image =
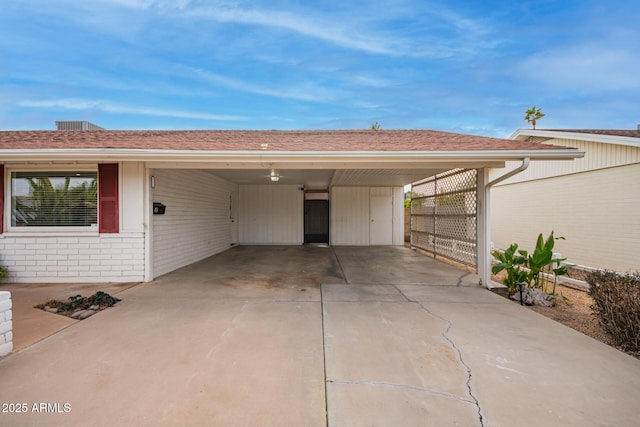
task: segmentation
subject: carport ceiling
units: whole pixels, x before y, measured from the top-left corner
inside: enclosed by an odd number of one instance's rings
[[[237,184],[264,184],[275,185],[290,184],[301,185],[307,188],[328,188],[332,186],[402,186],[448,170],[448,168],[440,169],[314,169],[305,170],[301,169],[277,169],[280,178],[277,183],[272,183],[269,179],[270,169],[219,169],[209,170],[209,172],[221,178]]]

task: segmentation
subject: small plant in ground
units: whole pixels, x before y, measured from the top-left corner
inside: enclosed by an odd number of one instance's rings
[[[8,277],[8,270],[6,266],[4,266],[0,265],[0,281],[1,281]]]
[[[102,291],[98,291],[93,295],[86,300],[86,304],[90,305],[108,306],[108,307],[112,306],[121,300],[114,297]]]
[[[526,255],[526,251],[518,250],[518,245],[515,243],[511,245],[503,253],[499,251],[493,251],[492,254],[499,262],[492,267],[492,273],[497,274],[504,270],[507,275],[503,280],[503,284],[509,289],[510,294],[516,293],[517,283],[522,282],[529,283],[529,273],[523,269],[526,265],[527,261]]]
[[[530,270],[531,278],[530,287],[541,289],[542,291],[551,295],[556,295],[557,277],[569,275],[569,269],[574,266],[560,264],[567,258],[554,258],[554,248],[556,240],[565,240],[563,236],[558,237],[554,237],[554,232],[552,231],[545,241],[541,232],[537,239],[535,248],[532,254],[528,255],[527,260],[527,266]],[[548,289],[551,283],[554,283],[550,292]],[[553,282],[549,280],[553,276]]]
[[[58,312],[67,311],[74,309],[81,305],[84,302],[85,298],[80,295],[77,295],[69,297],[69,302],[68,302],[57,307],[58,308]]]
[[[590,284],[589,295],[593,298],[594,302],[591,308],[607,332],[614,340],[616,344],[626,350],[636,353],[640,352],[640,271],[633,274],[620,274],[610,271],[592,272],[587,275],[586,280]]]

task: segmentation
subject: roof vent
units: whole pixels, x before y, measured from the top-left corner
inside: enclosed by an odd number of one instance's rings
[[[91,123],[87,121],[57,121],[55,122],[57,130],[106,130],[101,127]]]

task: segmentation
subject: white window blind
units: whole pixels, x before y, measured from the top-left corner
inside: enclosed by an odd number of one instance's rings
[[[11,176],[11,225],[15,227],[88,227],[97,225],[97,172],[13,172]]]

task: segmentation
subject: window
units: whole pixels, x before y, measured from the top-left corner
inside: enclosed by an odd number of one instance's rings
[[[98,183],[97,172],[82,172],[53,171],[49,172],[11,172],[11,227],[96,227],[98,222]]]

